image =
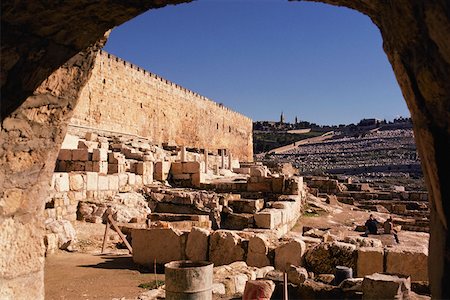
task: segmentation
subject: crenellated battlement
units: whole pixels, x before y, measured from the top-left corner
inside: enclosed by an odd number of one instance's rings
[[[227,107],[221,103],[219,103],[204,96],[196,92],[186,88],[178,84],[164,78],[156,74],[134,64],[116,56],[107,52],[103,50],[100,50],[99,55],[103,58],[120,63],[124,64],[124,67],[128,67],[149,77],[160,81],[168,85],[176,88],[185,93],[190,94],[204,101],[210,102],[212,104],[225,110],[230,113],[235,114],[248,119],[248,120],[253,121],[248,117]]]

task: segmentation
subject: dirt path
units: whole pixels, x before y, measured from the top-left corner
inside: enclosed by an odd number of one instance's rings
[[[45,265],[45,299],[49,300],[54,299],[111,299],[118,298],[133,299],[146,290],[138,287],[139,284],[147,282],[154,281],[154,275],[150,273],[141,273],[136,265],[134,264],[130,255],[118,254],[105,255],[78,253],[69,253],[61,251],[47,258]],[[163,281],[164,275],[158,274],[157,279]]]

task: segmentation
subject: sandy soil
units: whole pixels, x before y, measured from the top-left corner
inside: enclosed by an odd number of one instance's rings
[[[83,253],[70,253],[61,251],[47,258],[45,265],[45,299],[109,299],[118,298],[133,299],[146,290],[138,287],[139,284],[154,281],[155,275],[151,273],[141,273],[138,267],[134,264],[130,255],[118,254],[98,255]],[[158,274],[156,279],[161,280],[165,279],[163,275]]]

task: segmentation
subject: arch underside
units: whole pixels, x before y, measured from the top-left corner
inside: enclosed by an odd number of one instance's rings
[[[78,94],[89,78],[96,52],[106,41],[105,32],[148,10],[189,1],[178,0],[132,1],[105,0],[93,2],[85,0],[64,2],[51,1],[44,4],[38,1],[28,1],[21,3],[2,1],[1,6],[1,51],[1,115],[2,121],[0,159],[2,167],[0,171],[0,228],[1,253],[0,258],[0,283],[2,292],[17,297],[43,298],[43,287],[42,212],[54,163],[66,130],[67,123],[78,100]],[[381,32],[385,51],[391,64],[411,114],[418,151],[420,155],[425,178],[431,201],[430,276],[433,298],[450,298],[450,288],[445,283],[450,280],[450,238],[448,228],[448,221],[450,214],[450,154],[450,56],[450,3],[445,0],[400,0],[387,2],[379,0],[321,0],[315,1],[352,8],[368,15]],[[22,285],[31,282],[35,288],[20,291]]]

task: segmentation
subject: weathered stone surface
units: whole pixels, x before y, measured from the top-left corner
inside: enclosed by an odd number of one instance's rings
[[[209,256],[209,260],[214,263],[215,266],[226,265],[238,261],[243,261],[245,252],[242,246],[242,239],[235,233],[231,231],[221,230],[217,230],[211,235],[210,239]]]
[[[54,173],[53,178],[54,176],[54,186],[56,191],[59,192],[66,192],[70,190],[69,181],[69,177],[67,173]]]
[[[310,279],[308,279],[303,283],[298,286],[297,293],[293,298],[300,299],[343,299],[343,294],[341,290],[337,287],[327,284],[319,282],[314,281]]]
[[[314,279],[315,281],[320,282],[327,284],[332,284],[334,282],[335,276],[334,274],[318,274]]]
[[[245,214],[227,213],[229,214],[224,214],[221,220],[221,228],[225,229],[234,230],[242,230],[246,228],[250,228],[253,227],[254,222],[254,218],[252,214]]]
[[[95,161],[99,162],[102,161],[106,162],[108,159],[108,150],[106,149],[94,149],[93,151],[92,160]]]
[[[289,265],[299,266],[301,265],[302,257],[304,256],[306,249],[306,244],[302,240],[294,238],[286,242],[275,249],[275,268],[278,270],[285,271],[291,266]]]
[[[308,280],[308,273],[306,269],[302,267],[299,267],[292,265],[288,267],[286,271],[288,276],[288,280],[289,282],[294,284],[297,285],[304,283],[307,278]]]
[[[87,191],[97,191],[98,187],[98,174],[94,172],[86,172],[86,187]]]
[[[80,174],[72,174],[72,172],[69,176],[69,180],[70,190],[77,191],[82,190],[84,187],[84,180],[82,175]]]
[[[397,274],[401,274],[406,276],[410,276],[412,281],[425,281],[429,280],[428,275],[428,249],[421,247],[414,248],[400,247],[395,247],[393,248],[387,248],[386,253],[386,272],[391,273]]]
[[[410,277],[403,278],[393,275],[389,275],[385,274],[375,273],[375,274],[366,276],[363,281],[362,286],[363,295],[363,299],[409,299],[410,285]]]
[[[133,261],[138,264],[150,267],[153,266],[154,261],[159,264],[163,264],[172,261],[184,259],[184,250],[183,243],[184,237],[180,231],[175,230],[168,228],[154,228],[152,229],[132,229],[132,236]]]
[[[186,255],[187,259],[194,261],[207,261],[208,259],[209,245],[209,241],[210,231],[197,227],[193,227],[188,236],[186,247]]]
[[[251,300],[256,299],[267,300],[271,299],[272,294],[275,289],[275,285],[272,281],[268,280],[250,280],[246,282],[246,283],[242,299],[245,300]]]
[[[252,213],[252,214],[257,212],[264,208],[264,199],[255,199],[257,200],[249,199],[238,199],[236,200],[232,200],[228,201],[228,205],[233,209],[233,212],[240,213]]]
[[[362,277],[376,273],[380,273],[383,272],[384,249],[382,248],[366,247],[362,247],[357,250],[358,251],[357,262],[357,266],[356,273],[358,277]]]
[[[44,236],[45,254],[45,256],[51,255],[55,253],[56,253],[59,248],[59,242],[58,235],[54,233],[49,233]]]
[[[335,267],[339,265],[349,267],[356,271],[357,257],[356,245],[339,242],[332,242],[330,243],[322,243],[312,247],[307,252],[305,256],[305,262],[307,268],[315,273],[320,274],[327,273],[332,275],[335,271]]]
[[[73,246],[73,245],[76,241],[76,232],[72,225],[69,221],[65,220],[53,220],[51,221],[46,223],[46,229],[52,232],[53,233],[57,234],[58,238],[58,244],[59,248],[63,250],[68,249]]]
[[[275,228],[280,224],[281,224],[282,218],[280,210],[274,209],[264,209],[254,215],[255,223],[258,228],[270,229],[274,229]]]
[[[245,286],[247,281],[256,279],[257,268],[253,267],[248,267],[245,262],[235,262],[231,264],[222,266],[214,267],[214,283],[222,283],[225,287],[225,296],[241,297],[244,292]]]
[[[362,278],[348,278],[344,280],[339,284],[339,288],[340,288],[344,291],[349,291],[362,292],[362,283],[364,279]]]
[[[350,236],[348,236],[344,238],[344,242],[346,243],[353,244],[359,247],[369,247],[382,248],[383,246],[382,242],[379,239],[362,237]]]
[[[269,243],[267,238],[263,235],[255,235],[249,239],[247,257],[246,261],[248,266],[262,267],[271,265],[268,255],[269,248],[268,245]]]

